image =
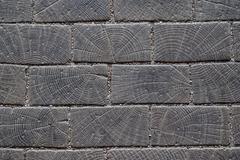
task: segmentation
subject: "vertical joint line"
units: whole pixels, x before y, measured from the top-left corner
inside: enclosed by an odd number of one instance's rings
[[[231,41],[231,45],[230,49],[231,51],[230,50],[231,57],[230,57],[232,62],[236,61],[235,60],[234,46],[234,41],[233,28],[233,22],[231,21],[232,22],[228,22],[230,23],[230,27]]]
[[[25,100],[25,102],[24,100],[25,104],[26,107],[29,106],[29,89],[30,81],[29,83],[30,80],[29,75],[29,71],[30,67],[28,66],[29,67],[25,68],[25,80],[26,84],[25,97],[24,96]]]
[[[108,153],[110,149],[111,148],[107,148],[105,149],[104,150],[104,159],[106,160],[110,159],[108,157]]]
[[[190,91],[189,95],[190,93],[189,105],[193,105],[193,85],[192,74],[191,70],[192,66],[193,65],[189,64],[189,81],[190,79],[189,84],[190,86],[190,90],[189,93]]]
[[[232,110],[232,106],[230,105],[228,105],[229,113],[229,133],[230,131],[229,138],[229,143],[230,147],[233,147],[234,145],[233,132],[232,133],[233,127],[232,128],[233,123]]]
[[[70,27],[70,31],[71,43],[70,56],[70,64],[74,64],[73,60],[74,62],[74,56],[73,52],[74,46],[74,37],[73,32],[74,34],[73,30],[74,32],[74,24],[71,24]]]
[[[155,41],[154,40],[154,23],[151,23],[151,29],[150,33],[151,45],[150,43],[151,47],[151,57],[150,55],[151,60],[151,64],[154,64],[154,57],[155,59],[154,51],[155,47],[154,46]]]
[[[67,116],[68,120],[68,141],[67,148],[70,149],[72,148],[71,143],[72,133],[72,129],[70,121],[71,121],[70,115],[71,113],[71,107],[68,107],[68,112]]]
[[[149,105],[149,119],[148,120],[149,124],[147,125],[149,125],[148,130],[149,136],[149,140],[148,147],[152,147],[151,140],[152,142],[152,132],[151,128],[152,118],[152,106],[154,105]]]
[[[115,19],[114,6],[114,0],[109,0],[110,16],[110,21],[111,23],[115,23]]]
[[[23,156],[24,160],[27,160],[26,154],[27,150],[24,150],[23,152]]]
[[[31,14],[32,19],[32,23],[34,23],[34,18],[35,4],[35,0],[32,0],[31,6],[32,12],[32,16]]]
[[[27,152],[32,149],[28,148],[25,148],[23,151],[23,154],[24,160],[27,160]]]
[[[195,13],[196,11],[196,4],[197,4],[196,0],[192,0],[192,21],[195,21],[196,20],[196,16],[195,18],[196,15]]]
[[[107,80],[108,92],[107,98],[108,104],[109,105],[111,106],[112,102],[111,104],[111,96],[112,92],[111,87],[112,73],[112,65],[110,64],[108,64],[108,76]]]

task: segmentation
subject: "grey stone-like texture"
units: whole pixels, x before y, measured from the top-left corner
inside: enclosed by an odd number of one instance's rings
[[[191,75],[193,83],[193,99],[194,103],[198,104],[201,103],[228,103],[240,102],[240,81],[239,77],[240,73],[240,65],[237,63],[219,63],[217,64],[201,64],[193,65],[191,69]]]
[[[238,0],[194,0],[195,6],[195,14],[196,20],[235,20],[240,19],[240,1]]]
[[[70,58],[71,46],[71,33],[70,27],[62,25],[42,25],[20,24],[9,24],[11,25],[2,24],[0,27],[0,62],[8,63],[21,64],[60,64],[68,62]]]
[[[126,21],[131,20],[135,21],[148,20],[173,20],[171,21],[180,20],[191,20],[192,18],[192,1],[190,0],[173,0],[169,1],[165,0],[114,0],[114,7],[115,19],[118,20],[122,20]]]
[[[240,61],[240,22],[236,22],[234,23],[233,24],[233,46],[234,60],[236,61]]]
[[[88,104],[105,105],[107,102],[108,87],[107,86],[107,65],[95,65],[91,66],[83,65],[77,66],[54,66],[32,67],[30,69],[30,73],[29,90],[30,104],[35,105],[52,105],[75,104]]]
[[[0,110],[0,146],[3,147],[66,147],[68,142],[68,127],[67,108],[39,108],[41,107],[35,108],[30,107],[24,108],[18,107],[12,108],[2,107]]]
[[[105,25],[92,25],[94,24],[86,25],[75,25],[73,28],[73,39],[74,43],[73,50],[73,61],[80,62],[109,62],[113,63],[117,62],[121,62],[150,61],[151,49],[151,41],[150,37],[151,25],[142,23],[144,24],[127,24],[123,25],[119,24],[115,25],[111,24]]]
[[[189,106],[185,107],[152,107],[152,123],[151,125],[152,137],[151,141],[152,145],[162,145],[160,146],[169,145],[229,145],[229,136],[230,132],[228,124],[229,122],[229,112],[227,108],[218,106],[216,107],[208,107],[202,106],[198,107]]]
[[[32,21],[32,0],[1,0],[0,3],[0,22],[28,22]]]
[[[190,62],[195,61],[226,60],[230,60],[231,56],[231,28],[229,23],[219,22],[212,22],[208,23],[175,23],[159,24],[155,25],[154,29],[155,43],[155,49],[154,53],[156,61],[171,62]]]
[[[110,5],[108,0],[35,0],[34,11],[34,20],[40,22],[58,22],[79,21],[88,21],[105,20],[109,20],[110,18],[110,10],[109,5]]]
[[[25,66],[5,65],[1,64],[0,67],[0,103],[3,104],[24,104],[25,100],[26,88],[26,73],[25,75],[26,66]]]
[[[187,160],[187,150],[185,149],[113,149],[109,151],[108,156],[108,160]]]
[[[143,107],[138,106],[130,107],[122,107],[108,107],[96,108],[92,107],[84,108],[75,108],[71,109],[70,119],[70,123],[72,130],[72,134],[71,145],[75,147],[88,147],[111,146],[147,146],[149,141],[148,136],[149,132],[148,127],[149,126],[148,122],[149,120],[148,107],[143,106]]]
[[[190,89],[189,70],[188,66],[184,65],[163,65],[159,66],[151,65],[136,65],[132,66],[128,65],[113,65],[112,72],[112,83],[111,87],[112,93],[111,99],[113,103],[117,104],[121,103],[128,104],[134,103],[132,104],[159,103],[188,103],[190,96]]]
[[[3,160],[24,160],[24,154],[23,150],[17,149],[0,149],[0,159]]]
[[[95,149],[93,150],[88,150],[74,151],[64,150],[59,151],[47,150],[31,150],[26,153],[26,160],[105,160],[104,155],[104,151],[99,149]]]
[[[232,109],[232,128],[233,140],[235,145],[240,145],[240,106],[233,106]]]

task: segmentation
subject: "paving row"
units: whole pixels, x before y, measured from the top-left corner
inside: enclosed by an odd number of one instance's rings
[[[161,0],[14,0],[0,1],[0,160],[157,160],[239,160],[240,154],[240,25],[240,0],[173,0],[169,1]]]
[[[11,158],[11,160],[40,160],[44,159],[49,160],[58,160],[56,159],[67,160],[71,159],[78,160],[83,160],[87,159],[94,160],[103,160],[107,159],[112,160],[130,160],[134,159],[155,160],[163,159],[166,160],[171,160],[175,159],[180,160],[191,160],[208,159],[212,158],[221,160],[224,159],[238,160],[239,156],[239,148],[225,149],[217,149],[213,148],[205,149],[177,149],[170,148],[166,149],[113,149],[108,152],[107,156],[105,156],[105,151],[102,149],[98,149],[92,150],[88,149],[82,150],[41,150],[31,150],[25,151],[22,149],[11,149],[13,150],[5,149],[0,149],[0,157],[4,159]]]

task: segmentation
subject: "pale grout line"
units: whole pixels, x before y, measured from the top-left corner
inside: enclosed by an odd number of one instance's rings
[[[109,10],[110,14],[110,23],[115,23],[115,18],[114,5],[114,0],[108,0],[109,2],[109,8],[110,12]]]
[[[196,146],[192,145],[186,146],[188,145],[182,145],[176,146],[172,145],[170,146],[151,146],[150,148],[146,146],[120,146],[102,147],[81,147],[82,148],[73,147],[70,149],[66,147],[59,147],[61,148],[53,147],[0,147],[0,151],[1,149],[12,150],[24,150],[43,151],[77,151],[96,150],[100,150],[98,149],[107,150],[113,150],[111,149],[118,150],[125,150],[134,149],[138,150],[153,149],[160,149],[158,150],[165,149],[240,149],[240,146],[230,146],[230,147],[226,145],[200,145]]]
[[[63,67],[80,66],[85,66],[104,65],[126,65],[130,66],[137,65],[144,65],[159,66],[174,65],[178,66],[185,65],[203,65],[220,64],[240,64],[240,61],[234,61],[228,60],[224,61],[218,60],[220,61],[208,61],[184,62],[161,62],[155,61],[153,65],[151,61],[147,62],[123,62],[115,63],[91,62],[76,62],[72,63],[56,64],[29,64],[5,63],[4,62],[0,63],[0,65],[4,65],[21,66],[27,66],[31,68],[34,67],[53,67],[60,66],[58,67],[65,66]]]
[[[23,156],[24,160],[27,160],[27,153],[28,149],[24,149],[23,154]]]
[[[157,150],[155,151],[160,150],[209,150],[207,149],[216,150],[227,150],[236,149],[240,149],[239,147],[235,147],[217,146],[203,146],[205,147],[199,146],[195,146],[191,147],[187,146],[180,146],[178,147],[153,147],[149,148],[143,147],[115,147],[97,148],[83,148],[79,149],[73,148],[69,149],[59,148],[6,148],[0,147],[0,149],[15,150],[21,150],[23,149],[23,152],[24,160],[28,159],[27,158],[27,152],[30,151],[60,151],[58,152],[65,151],[90,151],[103,150],[105,160],[109,159],[108,158],[109,151],[114,150],[122,151],[123,150]]]
[[[72,127],[70,122],[71,120],[71,115],[70,117],[71,113],[71,108],[69,105],[68,110],[67,116],[68,120],[68,144],[67,148],[70,149],[72,148],[71,144],[72,136]]]
[[[29,100],[30,102],[29,93],[30,78],[30,67],[28,66],[25,70],[25,81],[26,85],[25,90],[26,94],[25,92],[25,101],[24,106],[27,107],[29,106]]]
[[[233,22],[229,22],[230,24],[231,40],[231,61],[234,62],[235,62],[235,54],[234,51],[235,53],[234,48],[234,41],[233,28]]]
[[[111,85],[112,81],[112,65],[109,65],[107,66],[108,70],[107,84],[108,88],[108,96],[107,94],[108,98],[107,96],[108,104],[110,106],[112,106],[112,102],[111,98],[112,94],[112,89]]]
[[[149,138],[148,147],[151,148],[152,146],[152,128],[151,130],[152,122],[152,109],[153,105],[149,105],[149,117],[148,121],[149,125],[148,123],[149,127],[148,125]]]
[[[104,154],[105,158],[104,156],[105,160],[106,160],[110,159],[108,157],[109,151],[111,150],[110,146],[109,148],[104,149]]]
[[[107,64],[108,72],[107,84],[108,88],[108,93],[107,97],[108,96],[107,98],[108,102],[107,102],[108,104],[106,105],[111,106],[112,106],[112,102],[111,98],[112,94],[112,88],[111,84],[112,80],[112,64]],[[109,1],[109,5],[110,19],[110,24],[114,24],[115,22],[114,6],[114,1],[112,0],[107,0]],[[107,150],[105,156],[107,157]],[[114,54],[113,57],[114,59]],[[113,54],[112,52],[111,54]]]
[[[150,59],[151,57],[151,64],[153,65],[155,62],[155,52],[154,54],[155,48],[155,44],[154,29],[154,25],[152,22],[151,27],[150,35],[151,43],[151,54]]]
[[[232,105],[228,105],[229,113],[229,129],[230,133],[229,138],[230,145],[229,143],[230,147],[234,147],[234,143],[233,132],[233,124],[232,109]]]
[[[148,105],[155,106],[166,106],[171,108],[172,107],[217,107],[225,107],[229,105],[231,105],[240,106],[240,105],[239,101],[238,103],[219,103],[193,104],[185,103],[187,104],[179,103],[161,103],[143,104],[123,104],[125,103],[119,104],[111,104],[110,106],[108,105],[98,105],[80,104],[70,104],[54,105],[50,104],[46,105],[33,105],[27,106],[19,104],[0,104],[0,108],[6,107],[13,108],[51,108],[55,109],[60,107],[63,108],[69,108],[67,107],[74,108],[102,108],[111,107],[115,108],[130,107],[143,107]]]
[[[193,101],[194,103],[193,94],[194,91],[193,86],[192,73],[191,71],[192,67],[191,63],[190,65],[189,63],[189,78],[190,82],[189,80],[190,90],[189,89],[190,94],[189,105],[194,105],[194,104]]]
[[[29,22],[0,22],[0,25],[5,25],[9,24],[9,25],[19,24],[40,25],[61,25],[69,25],[69,26],[77,24],[137,24],[148,23],[153,24],[151,23],[157,24],[161,23],[166,24],[184,24],[188,23],[192,24],[201,23],[211,23],[220,22],[218,23],[224,22],[228,22],[226,23],[233,22],[240,22],[240,19],[235,19],[217,20],[183,20],[173,21],[155,20],[149,21],[145,20],[133,21],[117,21],[116,22],[115,17],[113,21],[111,17],[109,20],[104,20],[96,21],[98,20],[92,21],[77,21],[53,22],[39,22],[35,21]]]
[[[74,46],[74,37],[73,32],[74,34],[74,28],[72,24],[70,28],[71,36],[71,48],[69,58],[70,56],[70,65],[73,65],[74,64],[73,60],[74,62],[74,52],[73,54]]]
[[[112,92],[111,88],[112,76],[112,64],[107,64],[108,73],[107,80],[108,93],[107,96],[107,105],[111,106],[112,105],[111,98]],[[110,19],[110,23],[113,24],[115,23],[114,8],[113,4],[114,6],[114,4],[113,0],[109,0]],[[108,160],[108,151],[110,150],[109,148],[105,148],[104,151],[104,159],[107,160]]]
[[[195,21],[196,19],[195,15],[196,7],[196,2],[197,4],[196,0],[192,0],[192,21]]]
[[[30,80],[30,65],[26,64],[27,66],[27,67],[25,71],[25,75],[26,81],[25,80],[26,84],[25,91],[26,91],[25,96],[25,102],[24,107],[28,107],[30,106],[29,102],[30,102],[29,92]],[[31,0],[31,15],[32,13],[31,18],[32,22],[30,23],[35,24],[34,19],[34,14],[35,4],[35,0]],[[26,156],[24,153],[24,159],[26,160]],[[1,26],[1,22],[0,24]],[[17,22],[16,24],[18,24]]]
[[[32,5],[31,7],[32,11],[32,16],[31,14],[32,18],[32,23],[34,23],[34,16],[35,4],[35,0],[32,0],[31,6]]]

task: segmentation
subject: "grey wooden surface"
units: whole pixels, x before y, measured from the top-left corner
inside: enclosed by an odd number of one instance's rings
[[[239,160],[240,154],[240,47],[240,0],[234,0],[0,0],[0,160],[206,160]]]

